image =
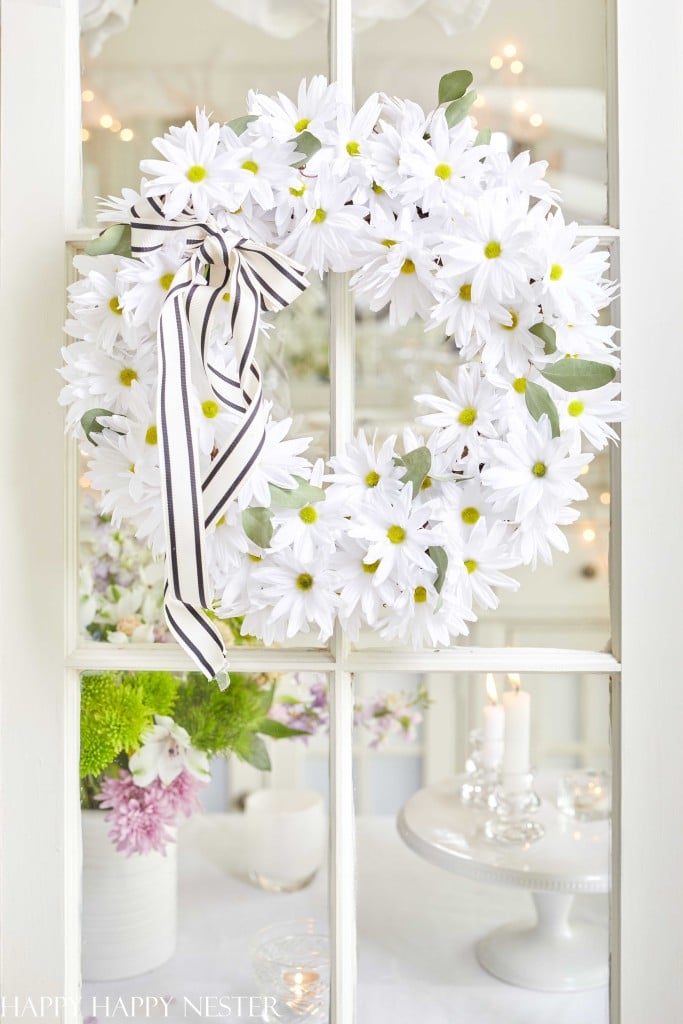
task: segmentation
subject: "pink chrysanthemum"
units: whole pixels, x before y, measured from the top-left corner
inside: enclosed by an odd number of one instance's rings
[[[157,851],[165,855],[167,844],[174,841],[167,827],[174,824],[175,815],[164,787],[158,779],[145,788],[137,786],[129,772],[122,771],[118,778],[104,778],[101,791],[97,798],[102,808],[108,811],[104,819],[112,825],[109,834],[117,849],[129,856]]]
[[[160,785],[167,806],[174,817],[182,815],[188,817],[202,809],[199,799],[199,792],[207,785],[188,772],[184,770],[167,786]]]

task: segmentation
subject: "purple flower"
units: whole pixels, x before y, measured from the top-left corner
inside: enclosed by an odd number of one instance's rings
[[[138,787],[129,772],[123,770],[118,778],[106,777],[102,783],[102,791],[96,798],[107,812],[105,819],[111,826],[109,834],[117,849],[128,856],[156,851],[165,854],[168,843],[175,841],[167,826],[174,825],[177,813],[164,785],[157,779],[147,787]]]
[[[206,784],[196,778],[187,771],[183,771],[167,786],[161,786],[162,791],[168,807],[175,818],[181,815],[188,817],[201,810],[199,794]]]

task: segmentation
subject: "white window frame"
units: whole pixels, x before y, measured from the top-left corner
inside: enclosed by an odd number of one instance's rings
[[[615,801],[613,857],[611,1024],[683,1020],[683,919],[677,901],[683,840],[677,812],[683,764],[680,727],[683,717],[678,616],[683,559],[677,513],[683,502],[683,470],[678,455],[680,292],[683,285],[683,205],[678,201],[683,144],[680,102],[683,95],[683,9],[677,0],[651,0],[646,15],[633,0],[610,1],[610,226],[585,230],[612,241],[619,235],[624,395],[629,404],[621,457],[623,512],[613,503],[613,534],[613,582],[614,654],[540,649],[455,648],[439,653],[353,652],[338,633],[329,651],[234,651],[231,662],[238,669],[323,670],[332,677],[331,788],[331,927],[335,949],[331,1021],[352,1024],[356,997],[355,865],[351,733],[354,671],[604,672],[612,676]],[[180,649],[84,644],[76,629],[75,463],[56,402],[65,276],[64,241],[79,239],[79,82],[77,0],[2,0],[0,306],[2,310],[1,445],[3,493],[0,515],[2,677],[0,686],[0,990],[6,999],[61,995],[66,1003],[54,1020],[78,1021],[80,838],[77,774],[79,672],[106,667],[187,669],[190,664]],[[353,308],[344,276],[331,280],[332,446],[337,450],[351,435],[353,420]],[[330,67],[346,98],[352,94],[351,0],[331,0]]]

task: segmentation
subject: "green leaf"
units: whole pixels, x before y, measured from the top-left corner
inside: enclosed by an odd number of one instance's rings
[[[487,145],[491,142],[492,132],[490,128],[484,128],[479,131],[475,139],[474,146]]]
[[[257,119],[257,115],[242,115],[228,122],[227,127],[231,128],[235,133],[236,135],[240,136],[245,130],[250,123]]]
[[[558,437],[560,433],[559,414],[555,404],[547,390],[543,386],[527,380],[525,392],[525,399],[527,408],[534,419],[538,421],[543,414],[547,415],[550,422],[553,437]]]
[[[473,81],[473,76],[471,72],[467,70],[457,70],[446,74],[440,79],[438,91],[439,104],[441,104],[460,99],[466,92]]]
[[[399,460],[399,464],[405,467],[406,471],[402,479],[403,483],[412,483],[413,487],[413,496],[418,493],[431,467],[431,452],[427,447],[421,446],[406,454]]]
[[[129,224],[115,224],[107,228],[96,238],[87,243],[85,247],[86,253],[91,256],[114,254],[127,257],[131,257],[131,228]]]
[[[321,488],[312,485],[301,478],[294,476],[298,483],[297,488],[289,490],[280,488],[271,484],[269,487],[273,506],[280,508],[301,508],[311,503],[320,501],[325,499],[325,491]]]
[[[263,740],[255,732],[246,732],[240,736],[234,747],[234,751],[240,759],[251,765],[257,769],[263,771],[269,771],[271,768],[271,762],[267,748]]]
[[[304,730],[294,729],[278,721],[268,718],[264,718],[257,727],[257,732],[275,739],[281,739],[294,737],[311,734]]]
[[[445,580],[448,564],[448,556],[444,548],[439,546],[433,546],[428,549],[427,553],[437,568],[437,574],[434,585],[437,593],[441,593]]]
[[[303,131],[292,141],[296,141],[296,151],[302,154],[302,158],[291,165],[295,167],[300,167],[305,165],[310,157],[316,153],[321,147],[321,141],[311,133],[307,131]]]
[[[544,342],[544,353],[547,355],[554,354],[557,350],[556,337],[556,333],[554,329],[544,322],[540,322],[529,328],[529,332],[536,336]]]
[[[462,121],[469,112],[477,95],[473,89],[460,98],[454,101],[446,108],[445,115],[448,126],[452,127]]]
[[[269,546],[273,534],[272,513],[270,509],[261,507],[252,507],[245,509],[242,513],[242,525],[248,537],[252,542],[260,547],[265,548]]]
[[[93,444],[97,443],[92,435],[102,432],[105,428],[102,424],[97,421],[99,417],[112,416],[113,414],[110,410],[99,408],[94,408],[85,412],[82,416],[80,421],[87,439]]]
[[[616,370],[608,365],[588,360],[569,358],[564,358],[541,371],[542,375],[552,383],[566,391],[572,392],[595,389],[603,386],[614,380]]]

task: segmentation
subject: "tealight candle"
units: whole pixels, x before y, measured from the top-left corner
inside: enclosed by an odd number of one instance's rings
[[[558,807],[565,813],[581,821],[599,820],[609,817],[611,810],[611,794],[610,777],[607,772],[585,770],[568,773],[561,779],[558,789]]]
[[[299,999],[306,995],[310,994],[314,990],[316,985],[320,980],[320,974],[313,970],[306,970],[302,968],[296,968],[285,972],[282,975],[283,980],[290,990],[295,998]]]
[[[489,672],[486,677],[486,686],[488,702],[483,709],[483,723],[481,757],[483,767],[489,771],[499,767],[503,751],[503,740],[505,725],[505,714],[503,706],[498,703],[498,696],[494,678]]]

